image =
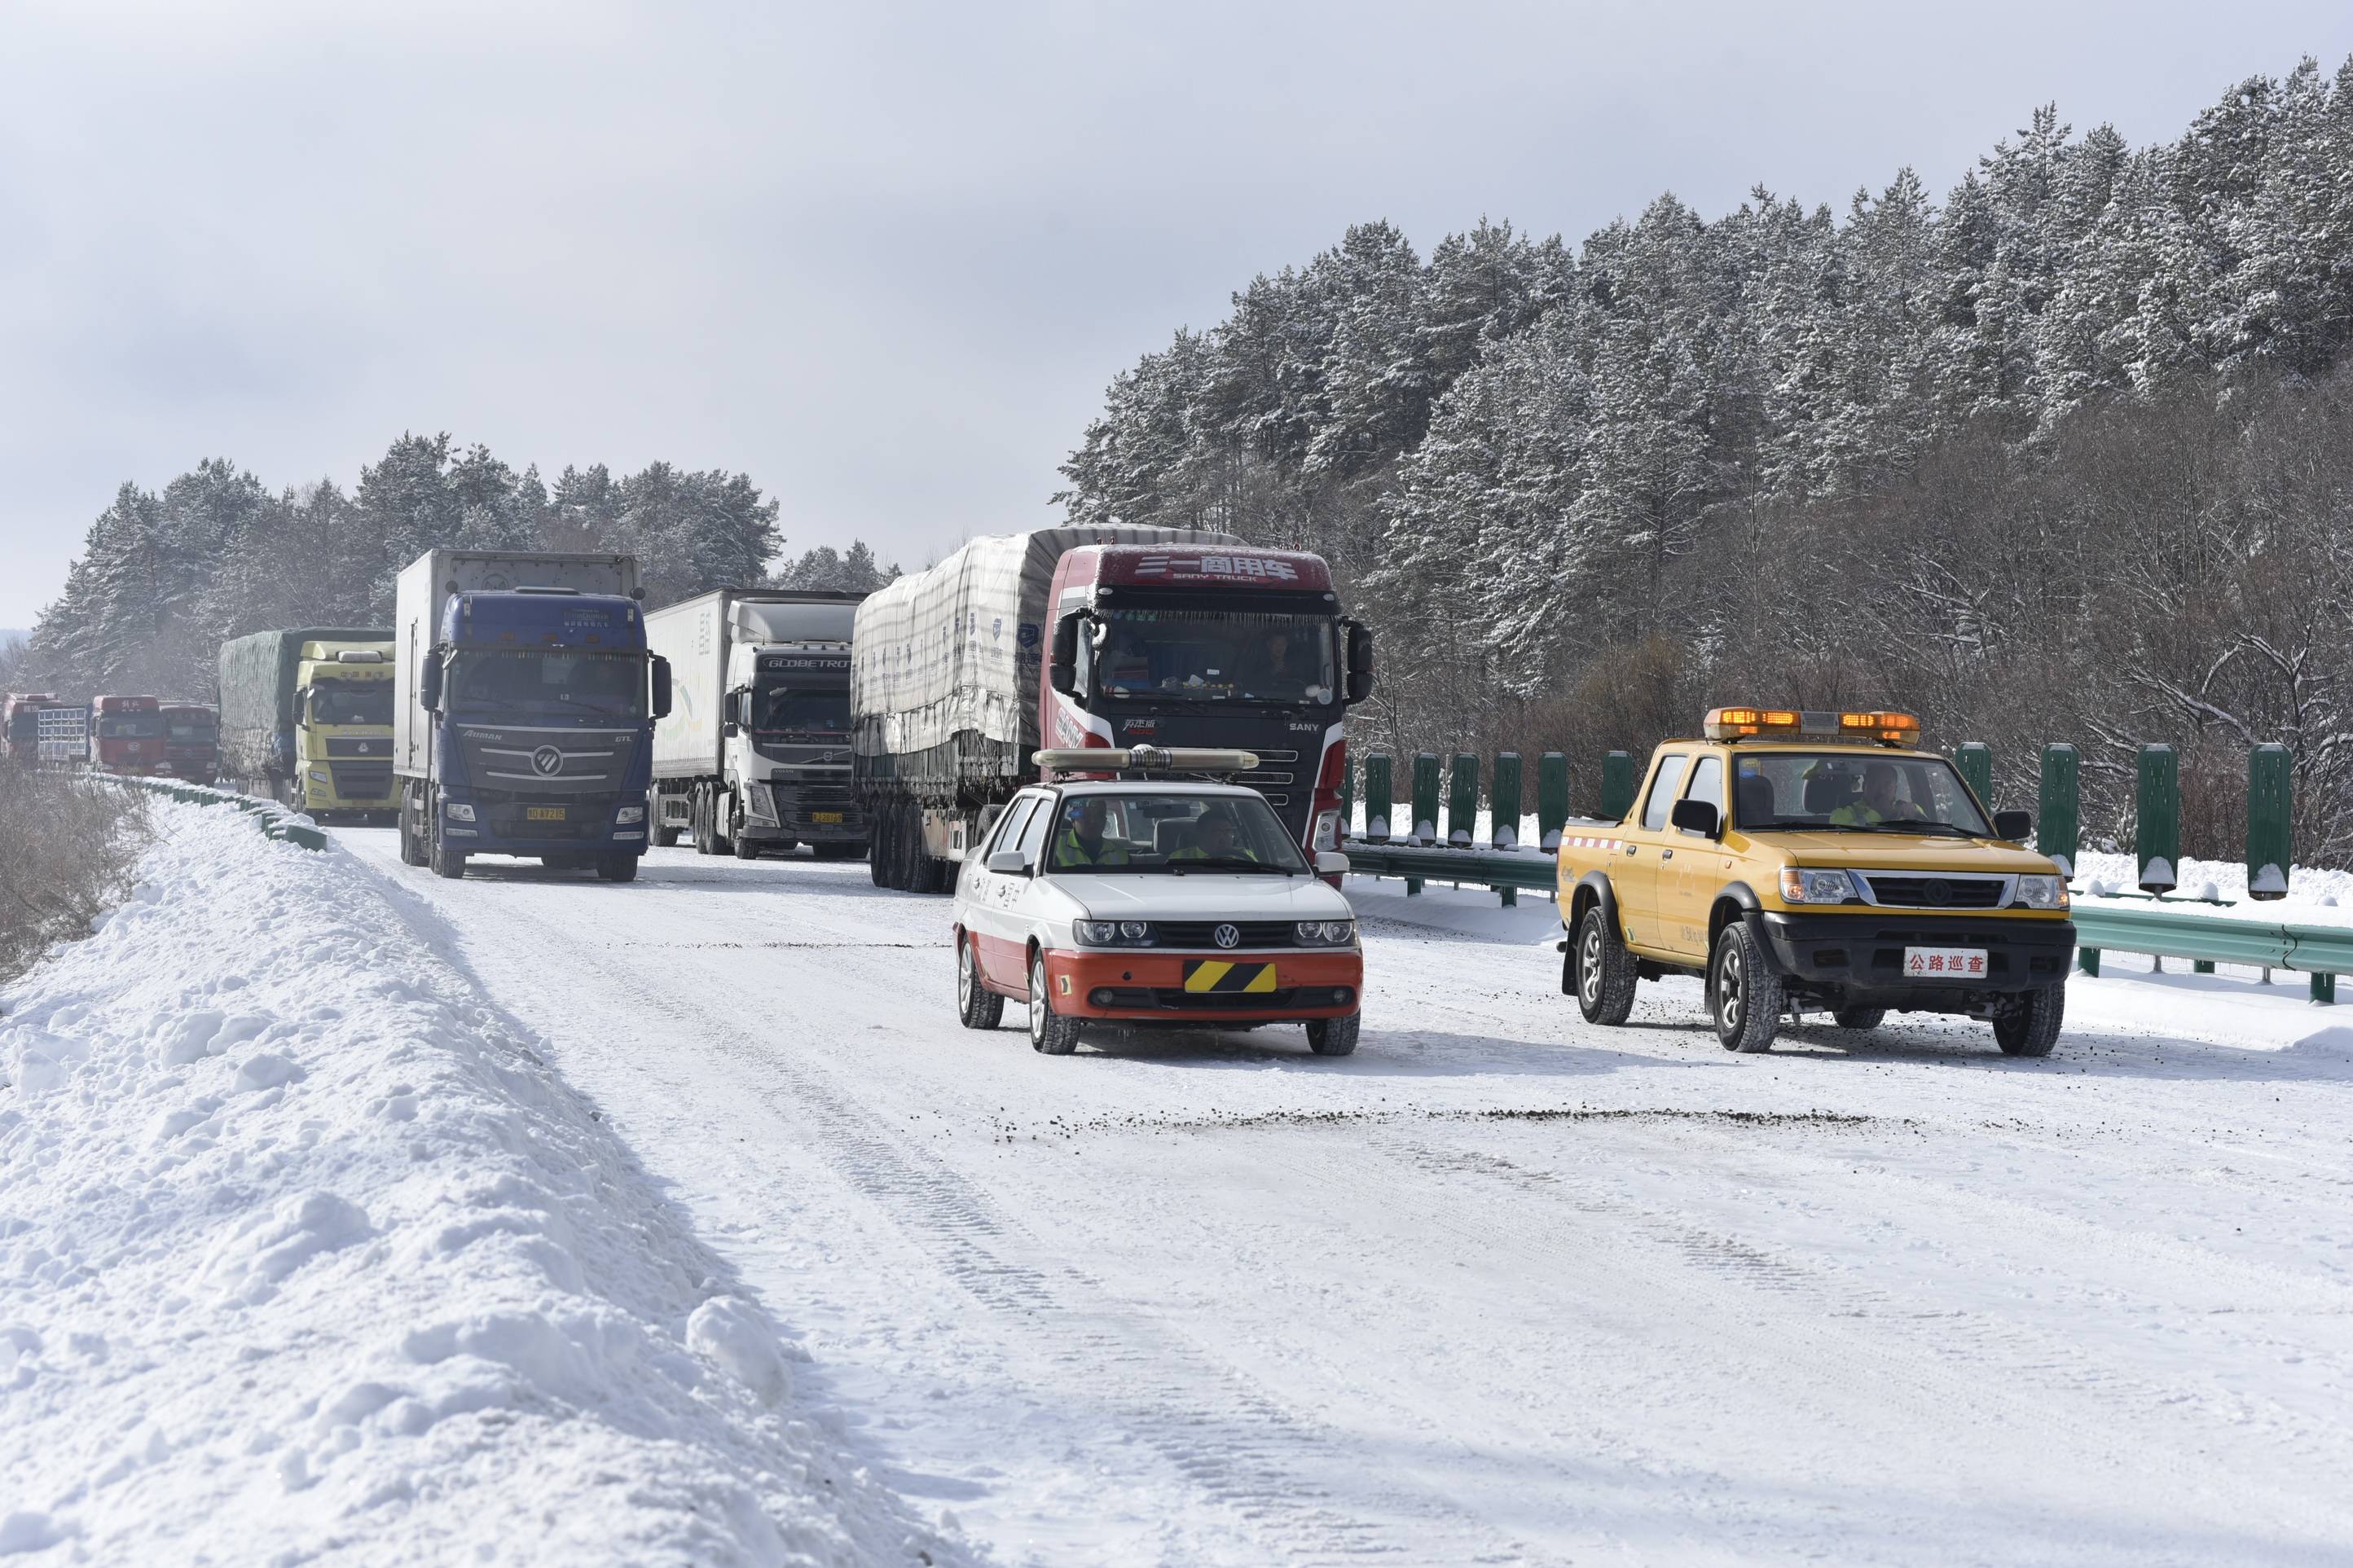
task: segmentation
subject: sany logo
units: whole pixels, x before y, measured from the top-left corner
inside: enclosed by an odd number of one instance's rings
[[[1182,575],[1211,576],[1290,582],[1297,579],[1297,571],[1290,563],[1250,556],[1210,555],[1197,557],[1176,557],[1166,555],[1147,555],[1140,561],[1135,571],[1138,577]]]

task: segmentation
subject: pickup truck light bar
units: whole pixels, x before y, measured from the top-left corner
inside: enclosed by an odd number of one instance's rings
[[[1704,721],[1704,734],[1708,740],[1731,741],[1819,736],[1893,745],[1917,744],[1922,728],[1916,716],[1903,712],[1770,710],[1744,707],[1726,707],[1711,710]]]
[[[1062,773],[1173,772],[1200,773],[1247,772],[1259,768],[1259,755],[1246,751],[1136,746],[1126,748],[1073,748],[1039,750],[1033,754],[1032,762],[1043,773]]]

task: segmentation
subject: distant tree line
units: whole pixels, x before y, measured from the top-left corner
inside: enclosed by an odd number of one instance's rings
[[[1938,742],[1994,742],[2004,804],[2031,804],[2036,753],[2046,740],[2084,746],[2088,829],[2126,832],[2134,742],[2181,746],[2189,852],[2235,854],[2247,745],[2277,739],[2297,750],[2299,856],[2353,864],[2353,387],[2338,366],[2353,326],[2353,61],[2331,79],[2307,59],[2284,79],[2241,82],[2172,142],[2135,149],[2106,126],[2078,138],[2045,108],[1936,203],[1908,169],[1838,216],[1767,193],[1711,222],[1669,195],[1572,247],[1490,222],[1442,240],[1425,261],[1388,223],[1362,224],[1304,267],[1254,279],[1215,327],[1186,331],[1121,375],[1063,469],[1071,519],[1211,526],[1325,553],[1382,640],[1383,686],[1358,743],[1568,752],[1588,805],[1599,752],[1689,731],[1706,705],[1744,700],[1916,708]]]
[[[460,448],[448,435],[402,435],[348,493],[330,479],[274,491],[228,459],[207,459],[153,492],[126,481],[90,528],[63,589],[22,646],[0,651],[0,685],[82,696],[108,690],[209,697],[220,643],[253,630],[307,626],[391,626],[396,574],[429,547],[629,552],[637,556],[650,607],[726,584],[874,588],[898,574],[860,541],[842,552],[823,545],[779,564],[778,505],[743,474],[681,469],[662,461],[618,478],[603,465],[565,469],[550,486],[533,467],[519,472],[480,445]]]

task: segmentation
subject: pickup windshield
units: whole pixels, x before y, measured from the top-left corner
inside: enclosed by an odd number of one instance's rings
[[[646,717],[649,698],[646,658],[643,653],[517,649],[465,651],[458,655],[450,684],[462,708],[533,714],[586,713],[602,718],[638,720]]]
[[[391,725],[393,713],[393,693],[389,680],[349,681],[322,679],[311,687],[311,722],[322,725]]]
[[[1181,875],[1195,872],[1288,875],[1310,871],[1301,850],[1263,800],[1255,796],[1206,795],[1173,791],[1165,794],[1080,792],[1063,795],[1056,805],[1047,851],[1047,867],[1055,873],[1147,872]]]
[[[1334,628],[1330,618],[1297,614],[1148,608],[1105,608],[1101,649],[1091,649],[1095,689],[1114,699],[1145,697],[1202,702],[1241,701],[1330,704],[1335,699]]]
[[[1814,753],[1777,752],[1736,756],[1733,825],[1745,831],[1789,830],[1876,832],[1941,837],[1990,837],[1990,826],[1955,769],[1944,760],[1901,754],[1876,756],[1851,752]]]

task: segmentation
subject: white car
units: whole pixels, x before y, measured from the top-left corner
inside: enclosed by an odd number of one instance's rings
[[[960,1018],[968,1028],[997,1027],[1007,997],[1027,1000],[1031,1045],[1043,1054],[1069,1054],[1086,1025],[1206,1026],[1300,1020],[1316,1054],[1345,1057],[1357,1043],[1363,957],[1350,905],[1324,878],[1345,870],[1345,858],[1324,853],[1312,863],[1261,796],[1248,788],[1213,783],[1073,781],[1038,784],[1018,793],[964,863],[953,905]]]

